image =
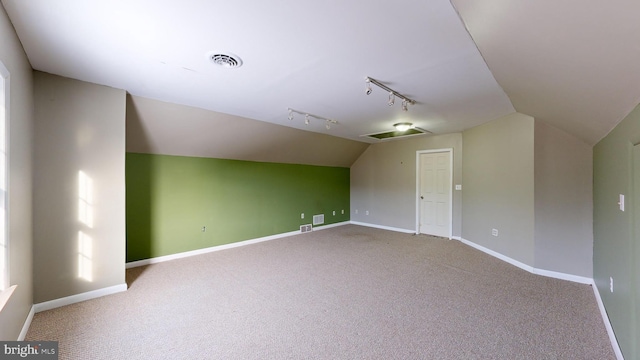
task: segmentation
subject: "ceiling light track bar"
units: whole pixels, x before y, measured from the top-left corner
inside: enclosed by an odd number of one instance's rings
[[[371,92],[371,89],[369,84],[373,84],[381,88],[386,91],[390,94],[401,99],[407,104],[415,105],[416,101],[390,88],[379,81],[375,79],[370,77],[366,77],[367,88],[366,92],[368,96]],[[390,105],[394,104],[390,100]]]
[[[288,108],[289,114],[288,118],[292,121],[294,117],[294,113],[302,115],[305,117],[305,124],[309,126],[309,120],[310,118],[314,118],[325,122],[327,129],[330,129],[330,125],[333,124],[338,124],[338,121],[313,114],[306,112],[301,111],[290,108]]]

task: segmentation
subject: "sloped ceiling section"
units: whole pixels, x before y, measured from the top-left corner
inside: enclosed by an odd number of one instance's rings
[[[522,0],[517,1],[507,0],[479,1],[475,0],[451,0],[459,13],[495,78],[505,91],[518,112],[527,114],[564,130],[593,145],[603,137],[640,102],[640,20],[640,1],[634,0],[593,1],[569,0],[554,1]]]
[[[313,1],[281,0],[197,0],[163,1],[2,0],[34,69],[58,75],[126,90],[132,95],[200,108],[231,115],[364,142],[377,142],[360,135],[392,130],[395,122],[408,122],[437,134],[461,131],[514,112],[510,101],[491,73],[449,0],[378,0],[356,1],[333,0]],[[394,106],[387,106],[389,93],[375,87],[371,95],[365,95],[365,77],[372,77],[416,101],[406,112],[402,111],[400,99],[396,99]],[[234,53],[242,59],[243,65],[235,70],[215,66],[207,56],[211,52]],[[288,107],[340,122],[328,130],[321,120],[305,125],[303,115],[289,121]]]
[[[131,152],[231,159],[253,161],[287,163],[326,166],[350,167],[369,145],[365,143],[287,127],[197,108],[128,95],[127,100],[126,151]]]

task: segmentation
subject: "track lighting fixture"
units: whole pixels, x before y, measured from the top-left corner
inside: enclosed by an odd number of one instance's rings
[[[299,115],[304,115],[304,121],[305,125],[309,125],[311,121],[311,118],[317,119],[325,122],[325,126],[328,131],[330,129],[332,124],[339,124],[338,121],[332,119],[328,119],[320,116],[304,112],[289,108],[289,110],[288,108],[289,114],[288,119],[292,121],[294,117],[294,113],[301,114]]]
[[[388,92],[389,92],[389,96],[388,105],[390,106],[394,105],[395,101],[395,97],[402,99],[402,111],[408,111],[408,105],[415,105],[415,100],[409,98],[399,93],[383,84],[377,80],[369,77],[365,79],[366,85],[366,94],[368,95],[372,93],[371,85],[372,83],[377,86]]]

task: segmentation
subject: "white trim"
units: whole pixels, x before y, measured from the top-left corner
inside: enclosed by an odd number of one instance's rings
[[[44,302],[33,305],[36,313],[68,305],[117,293],[127,291],[127,284],[123,283],[118,285],[91,291],[66,297]]]
[[[302,234],[299,230],[269,236],[253,239],[226,244],[213,246],[211,247],[184,252],[163,256],[140,260],[126,263],[126,269],[142,266],[188,257],[239,247],[266,241],[268,241],[300,234]],[[318,231],[349,224],[350,224],[349,220],[344,222],[312,227],[313,231]]]
[[[356,225],[374,228],[392,231],[411,234],[417,233],[413,230],[399,228],[391,227],[380,225],[373,224],[354,221],[349,222],[354,225]]]
[[[168,255],[135,261],[126,263],[126,269],[148,265],[172,260],[182,258],[228,249],[257,243],[281,238],[299,234],[303,234],[298,230],[289,232],[259,238],[242,241],[200,249]],[[314,228],[314,230],[322,230],[335,224],[328,225]]]
[[[2,311],[14,292],[17,287],[17,285],[13,285],[3,290],[0,289],[0,312]]]
[[[10,246],[11,248],[9,233],[10,235],[10,219],[11,213],[9,205],[10,203],[10,144],[10,126],[11,112],[10,108],[11,100],[10,96],[11,94],[11,77],[9,71],[0,60],[0,75],[3,79],[3,83],[4,105],[4,133],[5,135],[3,140],[5,148],[5,167],[4,171],[5,179],[4,207],[5,213],[4,217],[5,227],[3,236],[5,244],[4,259],[0,259],[0,266],[2,266],[2,271],[0,271],[0,291],[9,288],[11,284],[10,267],[11,269],[10,258]]]
[[[593,279],[591,285],[592,286],[600,312],[612,346],[618,360],[624,360],[621,350],[618,343],[614,332],[608,316],[595,281]]]
[[[420,204],[419,200],[420,196],[420,155],[430,153],[442,153],[449,152],[450,161],[449,168],[450,166],[449,176],[450,180],[449,187],[449,225],[448,238],[452,240],[453,226],[453,168],[454,148],[441,148],[443,149],[420,150],[416,151],[416,221],[415,225],[416,227],[415,233],[420,235]]]
[[[593,283],[593,279],[591,278],[564,273],[541,269],[528,265],[492,250],[465,239],[460,238],[460,241],[467,245],[486,253],[497,258],[536,275],[544,276],[589,285]]]
[[[18,341],[24,341],[25,338],[32,322],[35,312],[35,306],[32,306],[21,331],[17,340]]]
[[[593,283],[593,279],[591,278],[553,271],[535,268],[532,269],[534,274],[553,278],[570,281],[577,283],[585,284],[590,285]]]
[[[508,263],[531,273],[534,273],[534,268],[521,262],[506,256],[490,249],[484,247],[468,240],[462,238],[458,240],[465,244],[474,248]]]
[[[336,227],[347,225],[351,223],[350,221],[346,221],[342,222],[336,223],[331,224],[313,227],[313,229],[314,231],[319,230],[323,230]]]

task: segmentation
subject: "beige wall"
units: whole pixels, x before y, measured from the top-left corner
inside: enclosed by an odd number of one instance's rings
[[[521,114],[515,113],[463,132],[463,186],[462,237],[467,240],[473,242],[530,266],[534,265],[534,118]],[[499,237],[494,237],[491,232],[493,228],[499,230]]]
[[[593,278],[593,191],[592,180],[593,174],[592,147],[581,140],[561,130],[536,119],[535,124],[535,268]]]
[[[125,111],[126,95],[124,91],[65,78],[35,71],[34,75],[35,85],[35,131],[34,284],[34,301],[38,303],[125,283]],[[84,172],[92,181],[92,196],[90,208],[93,218],[91,224],[81,223],[79,215],[79,171]],[[90,281],[79,277],[79,256],[88,257]],[[90,238],[92,250],[79,253],[79,231]]]
[[[33,303],[32,282],[32,149],[33,123],[33,83],[31,67],[4,9],[0,5],[0,60],[10,73],[9,164],[10,168],[9,189],[9,199],[10,279],[10,285],[18,285],[6,306],[0,313],[0,340],[17,340]]]
[[[423,136],[408,139],[383,142],[371,145],[351,167],[351,220],[376,225],[415,231],[416,226],[416,151],[425,150],[453,148],[453,184],[460,184],[462,180],[462,137],[460,133],[443,135]],[[461,230],[462,195],[460,191],[453,191],[453,236],[460,236]],[[368,209],[370,215],[365,215]],[[357,215],[354,210],[359,210]]]
[[[131,152],[230,159],[264,162],[303,164],[325,166],[350,167],[369,145],[361,142],[330,136],[331,130],[326,131],[329,135],[306,131],[192,107],[168,103],[135,96],[127,96],[127,151]],[[333,125],[337,127],[344,125]]]

